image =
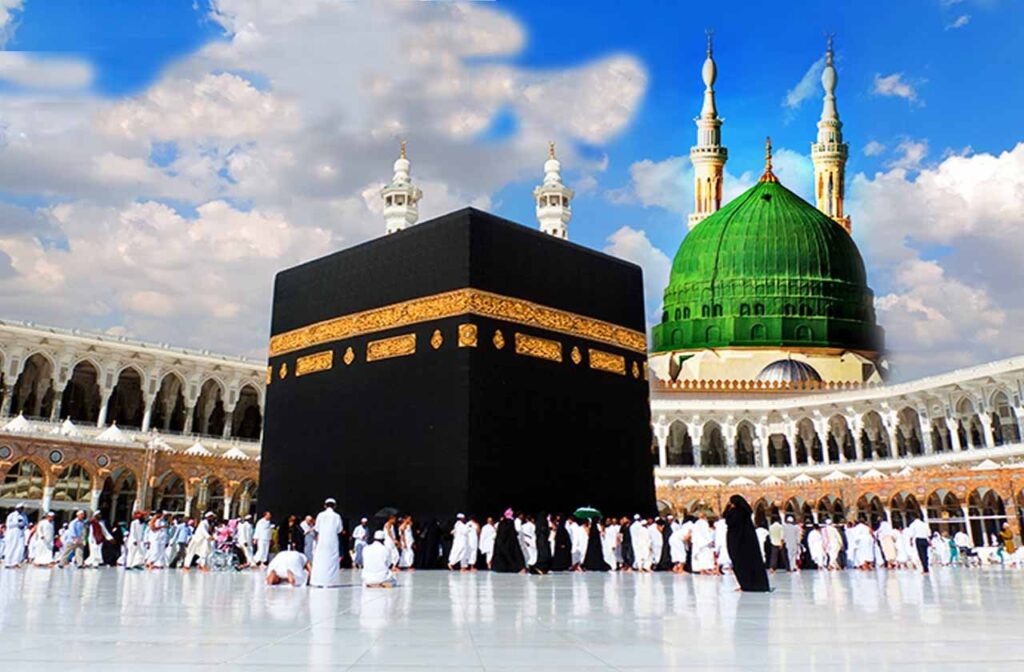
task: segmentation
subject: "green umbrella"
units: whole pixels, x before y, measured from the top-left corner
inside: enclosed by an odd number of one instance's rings
[[[600,519],[602,516],[601,512],[595,508],[591,507],[580,507],[573,513],[574,517],[582,519]]]

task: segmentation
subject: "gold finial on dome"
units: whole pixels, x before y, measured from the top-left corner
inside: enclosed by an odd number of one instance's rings
[[[402,159],[406,159],[406,140],[402,139],[400,142],[400,158]]]
[[[555,153],[555,142],[553,141],[549,141],[549,159],[554,159],[556,158]]]
[[[762,183],[766,182],[777,183],[778,181],[772,170],[772,147],[770,137],[766,137],[765,154],[765,172],[758,181]]]

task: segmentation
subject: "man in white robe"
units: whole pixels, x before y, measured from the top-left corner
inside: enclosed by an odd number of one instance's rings
[[[201,571],[205,572],[209,571],[208,561],[213,551],[213,527],[215,515],[211,512],[207,512],[201,521],[197,524],[196,529],[188,544],[182,569],[187,572],[191,566],[193,559],[197,559],[197,563]]]
[[[574,569],[579,569],[586,556],[586,552],[589,544],[589,537],[588,530],[584,525],[569,521],[573,523],[570,529],[571,539],[571,560]]]
[[[691,562],[693,573],[710,574],[715,573],[714,542],[714,536],[710,525],[707,520],[706,514],[702,510],[692,528],[691,535],[692,557]]]
[[[727,545],[727,533],[728,529],[727,524],[724,518],[719,518],[715,523],[713,527],[714,541],[715,550],[717,555],[717,562],[719,570],[723,572],[732,568],[732,564]]]
[[[364,564],[361,575],[363,585],[368,588],[393,588],[397,582],[391,571],[388,552],[383,543],[385,536],[383,530],[375,532],[373,542],[364,549],[363,554]]]
[[[630,534],[631,542],[634,558],[634,568],[640,571],[650,571],[651,567],[651,544],[648,531],[644,521],[637,515],[630,527]]]
[[[482,528],[480,533],[479,552],[484,555],[485,561],[488,569],[491,568],[494,552],[496,536],[496,530],[492,517],[488,517],[485,524]]]
[[[241,551],[244,558],[244,567],[253,567],[255,562],[253,549],[254,533],[254,528],[251,514],[247,514],[239,523],[236,530],[236,544]]]
[[[619,558],[621,557],[617,552],[618,549],[620,525],[613,519],[608,519],[602,534],[602,555],[603,559],[613,570],[617,569],[620,562]]]
[[[480,535],[480,526],[471,516],[467,522],[466,564],[471,571],[475,571],[479,553]]]
[[[271,586],[286,582],[294,587],[306,586],[309,578],[309,562],[303,553],[293,550],[287,550],[278,553],[268,565],[266,579],[267,585]]]
[[[801,545],[802,531],[799,525],[796,524],[793,516],[787,516],[785,524],[783,526],[783,536],[787,559],[788,567],[790,572],[795,572],[799,571],[799,561],[801,554]]]
[[[807,535],[807,542],[810,556],[812,560],[819,569],[826,569],[828,562],[825,546],[824,536],[818,527],[814,525]]]
[[[525,518],[521,526],[520,539],[527,568],[535,565],[537,561],[537,550],[536,527],[532,518]]]
[[[54,545],[55,535],[54,522],[55,514],[51,510],[37,525],[34,534],[34,542],[35,548],[33,562],[36,566],[52,566],[56,560],[54,553]]]
[[[841,569],[840,564],[840,558],[844,548],[844,542],[841,534],[836,524],[831,524],[826,526],[824,532],[826,544],[826,550],[828,557],[828,568],[831,570]]]
[[[324,510],[319,513],[315,522],[317,541],[312,562],[310,586],[327,588],[341,585],[340,558],[339,538],[343,530],[343,523],[341,517],[335,510],[336,502],[335,498],[328,498],[324,504]]]
[[[460,513],[456,517],[456,521],[451,532],[453,539],[453,543],[449,553],[448,562],[448,569],[462,568],[466,558],[468,528],[466,523],[464,514]]]
[[[127,549],[125,564],[125,569],[129,570],[136,569],[142,569],[145,563],[145,541],[146,525],[143,519],[144,515],[142,511],[138,511],[133,514],[132,520],[129,526],[128,534],[125,542]]]
[[[102,547],[104,542],[113,541],[113,537],[102,520],[100,511],[96,511],[93,515],[88,528],[88,535],[89,555],[86,561],[85,566],[93,568],[99,568],[103,563]]]
[[[24,504],[18,503],[15,508],[6,518],[6,531],[4,535],[4,565],[9,568],[18,568],[25,561],[26,545],[26,531],[28,527],[28,520],[24,513]]]
[[[363,564],[363,552],[367,545],[368,527],[367,529],[368,519],[363,517],[360,522],[353,530],[352,534],[353,544],[353,566],[357,569],[362,568]]]
[[[759,551],[760,550],[763,562],[767,564],[766,547],[766,543],[770,536],[769,530],[763,526],[759,526],[754,530],[758,540]]]
[[[253,559],[257,567],[266,566],[269,560],[270,549],[272,542],[273,531],[272,516],[270,511],[265,511],[263,517],[256,523],[254,531],[254,538],[256,545],[256,551]]]

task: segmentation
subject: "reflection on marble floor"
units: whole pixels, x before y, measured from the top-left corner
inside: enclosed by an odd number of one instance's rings
[[[734,592],[734,580],[659,574],[583,574],[540,577],[429,572],[402,575],[400,589],[368,591],[354,585],[332,590],[266,588],[256,573],[182,574],[178,572],[128,573],[117,570],[0,570],[0,669],[11,670],[268,669],[393,670],[661,670],[678,669],[971,671],[1024,669],[1024,571],[940,568],[928,578],[911,572],[802,573],[775,577],[773,595],[744,595]]]

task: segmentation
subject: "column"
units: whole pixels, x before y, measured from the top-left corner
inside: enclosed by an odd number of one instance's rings
[[[1024,442],[1024,406],[1013,407],[1018,432],[1019,442]]]
[[[971,541],[971,545],[975,546],[976,544],[973,533],[972,527],[970,524],[969,511],[969,507],[966,505],[961,505],[963,517],[965,522],[966,531]]]
[[[986,448],[994,448],[994,443],[992,419],[990,414],[986,412],[980,412],[978,415],[980,421],[982,425],[984,442]]]
[[[195,408],[195,402],[186,399],[186,414],[183,429],[183,433],[186,434],[194,433],[193,423]]]
[[[920,431],[925,455],[931,455],[935,453],[933,442],[933,438],[931,421],[927,419],[919,412],[919,431]]]
[[[667,442],[669,434],[669,425],[664,422],[664,418],[659,418],[658,422],[653,427],[653,432],[658,444],[658,465],[663,468],[667,466]]]
[[[41,502],[42,515],[49,511],[52,501],[54,490],[54,486],[45,486],[43,489],[43,496]]]
[[[889,523],[891,526],[892,520],[891,511],[891,507],[887,506],[884,506],[884,511],[886,518],[886,519]]]
[[[951,445],[954,452],[960,452],[963,448],[961,444],[958,429],[958,424],[956,420],[946,416],[945,421]]]
[[[105,390],[101,388],[100,392],[101,396],[101,403],[96,426],[100,428],[104,427],[106,424],[109,402],[112,395],[113,389]]]
[[[755,437],[752,441],[754,450],[755,462],[755,466],[760,467],[764,467],[769,465],[769,460],[767,446],[767,442]]]
[[[145,408],[141,429],[142,432],[146,432],[150,429],[152,417],[152,404],[147,396],[143,394],[143,400]]]
[[[725,443],[726,457],[726,462],[727,466],[736,466],[737,462],[736,447],[737,429],[736,425],[725,425],[723,428],[723,438]]]
[[[93,489],[91,492],[89,508],[90,508],[90,512],[94,512],[98,510],[100,499],[102,493],[102,489]]]
[[[51,411],[50,418],[50,422],[59,422],[61,418],[63,395],[62,393],[58,393],[55,388],[54,400]]]
[[[797,433],[791,430],[792,431],[787,432],[787,437],[789,451],[790,463],[792,465],[797,465],[796,446]]]
[[[814,422],[814,427],[819,441],[822,447],[822,456],[824,464],[828,465],[831,464],[831,459],[829,453],[829,440],[827,419],[816,419]],[[841,448],[839,452],[841,453]]]
[[[230,515],[231,506],[233,497],[225,495],[223,503],[222,519],[227,520]]]
[[[927,505],[920,505],[920,514],[922,519],[925,523],[929,523],[929,518],[928,514]]]
[[[700,425],[694,422],[695,423],[688,423],[688,432],[691,438],[691,446],[693,453],[693,461],[695,466],[702,466],[701,444],[703,429],[702,425]]]
[[[195,495],[191,496],[187,495],[185,503],[185,510],[184,515],[187,517],[191,517],[192,513],[192,508],[194,496]]]
[[[233,420],[233,409],[231,410],[225,410],[224,425],[222,433],[222,437],[226,439],[230,438],[232,436]]]

